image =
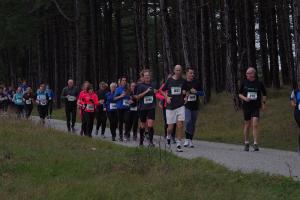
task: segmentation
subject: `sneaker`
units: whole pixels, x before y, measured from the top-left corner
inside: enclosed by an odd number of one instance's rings
[[[176,144],[176,138],[174,137],[172,137],[172,143],[175,144]]]
[[[189,146],[190,144],[190,148],[194,148],[194,146],[192,142],[192,141],[191,139],[189,143],[190,143]]]
[[[115,137],[112,137],[112,141],[116,141]]]
[[[253,147],[254,151],[259,151],[259,149],[258,144],[254,144]]]
[[[249,151],[249,148],[250,146],[248,142],[246,145],[245,143],[244,150],[245,151]]]
[[[183,151],[180,145],[178,145],[176,149],[177,152],[183,152]]]
[[[97,136],[98,134],[98,130],[95,130],[94,134]]]
[[[190,140],[188,139],[186,139],[184,143],[184,147],[189,147],[190,145]]]

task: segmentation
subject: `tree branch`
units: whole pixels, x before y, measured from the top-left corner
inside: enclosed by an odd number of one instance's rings
[[[76,22],[76,20],[70,18],[65,14],[56,0],[51,0],[55,5],[60,14],[67,20],[72,22]]]

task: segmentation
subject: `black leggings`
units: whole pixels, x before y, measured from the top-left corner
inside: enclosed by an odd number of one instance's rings
[[[71,124],[73,128],[75,127],[76,119],[77,108],[76,104],[66,104],[65,106],[65,110],[67,121],[67,126],[69,130],[71,128]]]
[[[47,115],[48,111],[48,106],[46,105],[47,106],[38,105],[37,107],[39,115],[41,119],[45,119]]]
[[[23,115],[24,109],[24,105],[16,105],[16,113],[18,118],[21,118]]]
[[[24,110],[25,108],[25,114],[27,119],[30,117],[33,109],[33,105],[31,104],[29,105],[25,105]]]
[[[49,100],[48,105],[48,111],[47,115],[50,116],[52,115],[53,109],[53,100]]]
[[[297,109],[295,109],[294,113],[294,117],[296,121],[299,128],[300,128],[300,111]],[[300,150],[300,134],[299,132],[298,140],[299,148],[299,152]]]
[[[83,133],[85,136],[92,137],[92,133],[94,121],[95,113],[93,112],[87,112],[83,111],[83,115],[82,122]]]
[[[128,138],[130,138],[130,133],[132,129],[133,132],[133,137],[135,138],[137,137],[138,123],[138,112],[136,111],[128,111],[126,115],[125,124],[125,136]]]
[[[96,130],[98,131],[100,128],[101,126],[101,134],[104,135],[106,127],[107,117],[107,115],[105,111],[98,111],[96,114],[97,123]]]
[[[115,110],[115,112],[107,112],[107,114],[110,124],[110,129],[112,137],[112,139],[115,139],[116,135],[116,131],[118,124],[118,114]]]
[[[123,133],[124,125],[126,117],[127,111],[126,109],[121,109],[119,110],[118,111],[118,125],[119,135],[120,139],[123,139]]]

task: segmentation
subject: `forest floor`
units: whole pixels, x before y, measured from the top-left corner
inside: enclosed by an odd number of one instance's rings
[[[44,128],[27,121],[15,121],[10,119],[6,120],[2,119],[0,125],[0,199],[113,199],[137,199],[165,200],[170,199],[240,199],[244,200],[253,199],[300,199],[300,183],[289,178],[256,172],[246,174],[239,171],[233,172],[220,165],[216,164],[203,158],[187,159],[178,157],[168,152],[150,148],[127,148],[101,140],[92,140],[88,138],[75,136],[74,134],[65,134],[51,128],[63,128],[64,122],[51,119],[50,128]],[[240,154],[251,159],[273,150],[264,149],[256,153],[252,152],[246,153],[239,150]],[[205,149],[205,143],[199,143],[198,150]],[[232,149],[233,154],[238,150]]]
[[[270,148],[286,150],[296,151],[298,147],[297,141],[299,130],[294,120],[293,114],[293,110],[290,105],[289,98],[291,91],[289,87],[284,87],[280,90],[268,89],[268,96],[267,109],[261,113],[260,138],[259,142],[261,146]],[[201,104],[201,108],[199,112],[199,116],[197,121],[195,138],[200,140],[233,144],[241,144],[243,141],[242,129],[243,123],[243,115],[242,111],[235,111],[233,108],[232,101],[229,94],[223,93],[213,95],[210,103],[206,105]],[[163,122],[162,113],[158,107],[156,118],[155,131],[158,136],[164,133],[163,128]],[[59,109],[54,111],[53,116],[54,119],[58,119],[65,120],[65,116],[64,109]],[[77,117],[77,121],[79,121],[79,117]]]

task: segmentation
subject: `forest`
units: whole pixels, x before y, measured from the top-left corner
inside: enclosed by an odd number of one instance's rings
[[[189,67],[194,68],[206,94],[205,101],[210,102],[211,94],[226,91],[231,94],[235,107],[239,107],[239,101],[237,96],[239,81],[244,79],[245,71],[249,66],[257,68],[259,78],[269,88],[279,89],[285,84],[292,88],[300,79],[300,0],[0,0],[0,80],[2,84],[15,86],[20,79],[25,79],[34,87],[43,82],[49,83],[58,95],[69,78],[74,79],[79,86],[85,79],[96,85],[101,81],[112,82],[122,75],[127,75],[130,80],[135,81],[141,69],[148,68],[153,72],[154,82],[158,85],[168,74],[172,73],[172,69],[175,64],[180,64],[185,68]]]

